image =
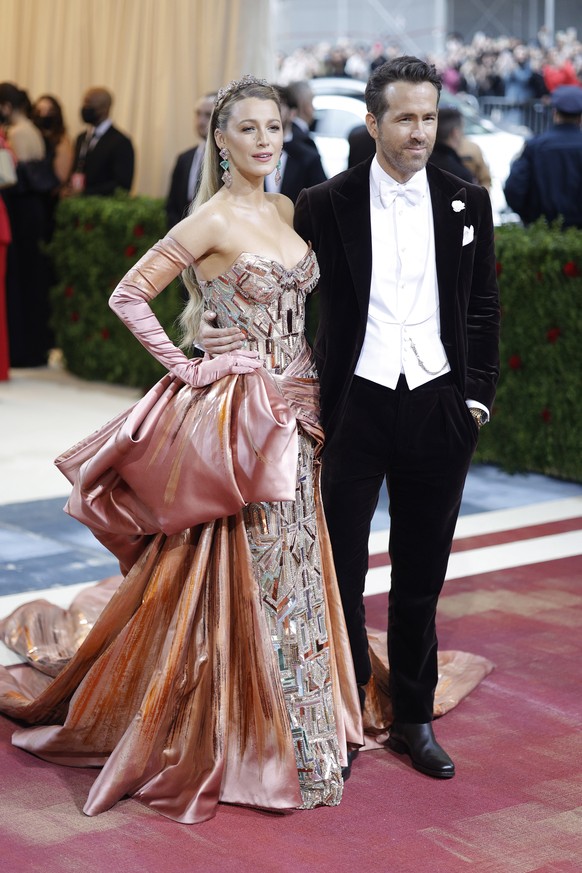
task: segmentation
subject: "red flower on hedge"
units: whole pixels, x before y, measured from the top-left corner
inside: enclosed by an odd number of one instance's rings
[[[521,356],[516,354],[511,356],[508,361],[508,365],[512,370],[516,370],[521,369],[522,365],[522,361]]]
[[[551,343],[555,343],[559,337],[561,332],[560,328],[556,327],[548,330],[546,336],[547,340]]]
[[[496,262],[496,275],[499,276],[502,272],[503,268],[501,263],[500,262]]]
[[[574,261],[568,261],[563,268],[563,273],[569,278],[575,278],[581,275],[580,271],[577,265]]]
[[[94,229],[94,225],[92,223],[88,222],[87,221],[84,225],[84,229],[86,232],[90,232]]]
[[[71,321],[75,323],[79,321],[80,316],[78,312],[74,311],[76,312],[72,312],[70,316]]]
[[[536,272],[536,279],[538,282],[542,282],[544,277],[543,278],[543,274],[541,271],[537,271],[539,272]]]
[[[108,329],[104,327],[101,331],[101,336],[103,340],[108,340],[110,337],[110,333]]]
[[[540,413],[542,419],[546,424],[550,422],[551,420],[551,412],[549,409],[545,408]]]
[[[66,298],[70,298],[75,295],[74,294],[74,288],[71,286],[67,286],[64,291],[64,295]]]
[[[133,245],[129,245],[125,247],[124,253],[126,257],[132,257],[136,254],[137,250],[137,247]]]
[[[145,232],[144,227],[141,225],[136,225],[133,230],[133,234],[136,238],[140,238],[144,236]]]

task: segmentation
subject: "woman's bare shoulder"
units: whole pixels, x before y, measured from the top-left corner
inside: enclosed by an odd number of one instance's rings
[[[294,206],[292,201],[285,195],[274,193],[268,193],[266,196],[270,202],[274,204],[280,216],[285,222],[293,227]]]
[[[191,253],[195,260],[199,260],[207,254],[220,248],[220,244],[229,231],[228,210],[220,199],[214,197],[197,208],[171,229],[169,235],[178,242]]]

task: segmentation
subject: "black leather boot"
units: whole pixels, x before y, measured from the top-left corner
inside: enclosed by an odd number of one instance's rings
[[[387,746],[396,752],[409,755],[414,768],[422,773],[435,778],[445,779],[452,778],[455,774],[455,765],[449,756],[436,741],[431,723],[418,724],[394,722],[391,727]]]

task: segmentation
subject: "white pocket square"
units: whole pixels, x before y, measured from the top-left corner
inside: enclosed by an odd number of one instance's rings
[[[462,245],[465,246],[469,244],[473,241],[474,237],[474,229],[473,225],[469,226],[464,226],[463,233],[463,238]]]

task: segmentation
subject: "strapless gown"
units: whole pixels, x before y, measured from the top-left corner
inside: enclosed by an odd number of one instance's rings
[[[0,628],[3,640],[26,658],[29,664],[0,670],[0,711],[33,726],[16,731],[12,743],[48,761],[74,766],[102,767],[83,810],[90,815],[101,813],[127,794],[174,820],[193,824],[213,816],[220,801],[272,809],[305,808],[340,803],[347,743],[362,743],[361,720],[348,642],[319,497],[317,451],[322,439],[317,414],[317,381],[311,352],[304,339],[305,300],[318,280],[318,264],[310,248],[293,270],[252,254],[241,254],[224,275],[200,285],[221,326],[238,325],[246,334],[248,348],[257,350],[297,414],[299,435],[296,500],[273,504],[250,504],[241,513],[171,535],[156,534],[118,586],[107,592],[105,607],[95,621],[82,605],[59,619],[50,604],[37,602],[20,608]]]

